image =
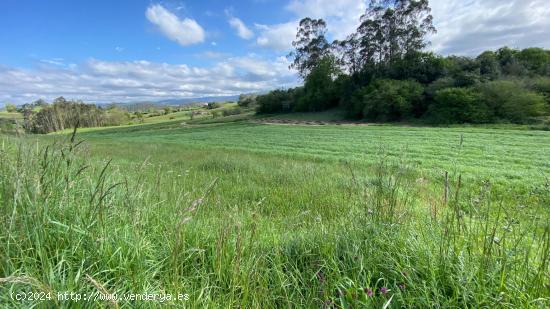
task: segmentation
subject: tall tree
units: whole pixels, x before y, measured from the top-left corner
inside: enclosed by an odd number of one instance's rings
[[[337,40],[332,43],[332,48],[333,52],[337,58],[337,62],[338,66],[342,68],[342,70],[348,72],[351,76],[359,72],[361,68],[361,58],[359,53],[360,47],[360,42],[357,33],[353,33],[348,36],[345,40],[339,41]]]
[[[314,68],[320,63],[322,59],[330,53],[330,46],[325,37],[327,31],[326,22],[322,19],[317,19],[305,18],[300,21],[295,41],[291,42],[295,50],[288,55],[294,59],[293,62],[290,66],[290,68],[295,69],[299,72],[300,76],[305,79]]]
[[[363,65],[371,65],[375,64],[384,65],[390,64],[396,60],[402,59],[404,56],[418,52],[427,46],[426,36],[430,33],[437,31],[433,25],[433,20],[428,0],[371,0],[370,4],[365,13],[361,18],[361,23],[357,30],[358,38],[360,42],[360,52]]]

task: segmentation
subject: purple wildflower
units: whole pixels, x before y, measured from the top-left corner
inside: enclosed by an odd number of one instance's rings
[[[380,293],[384,295],[388,293],[388,289],[386,287],[382,287],[381,289],[380,287]]]
[[[373,290],[369,288],[365,288],[364,291],[367,295],[368,297],[372,297],[374,293],[373,294]]]
[[[401,290],[405,290],[406,287],[405,284],[400,284],[399,287]]]

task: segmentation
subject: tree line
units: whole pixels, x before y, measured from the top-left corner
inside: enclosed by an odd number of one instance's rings
[[[424,51],[428,44],[427,35],[436,32],[428,0],[372,0],[361,18],[358,28],[344,40],[329,43],[326,37],[328,24],[322,19],[305,18],[300,21],[296,37],[292,44],[294,49],[289,56],[292,60],[291,68],[296,70],[304,81],[303,86],[285,90],[279,89],[257,97],[256,101],[258,113],[301,112],[315,112],[337,107],[342,107],[350,118],[366,119],[374,121],[397,121],[421,119],[436,123],[485,123],[501,121],[523,123],[548,114],[550,102],[550,51],[540,48],[529,48],[521,50],[504,47],[494,51],[486,51],[476,57],[444,56]]]
[[[26,131],[34,133],[44,134],[59,131],[77,126],[82,127],[94,127],[119,125],[128,121],[129,115],[127,111],[120,109],[115,106],[109,106],[105,108],[91,104],[87,104],[81,101],[75,101],[67,100],[63,97],[59,97],[49,104],[42,99],[32,103],[22,105],[17,111],[24,115],[24,126]]]

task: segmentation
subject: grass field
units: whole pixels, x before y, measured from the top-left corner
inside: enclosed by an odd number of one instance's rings
[[[22,114],[18,113],[0,112],[0,119],[21,119],[23,118]]]
[[[123,295],[127,293],[189,294],[189,300],[165,300],[164,305],[195,308],[212,307],[309,307],[313,308],[404,307],[515,307],[542,308],[550,306],[550,180],[550,132],[462,127],[447,128],[337,125],[267,125],[247,121],[248,115],[237,115],[218,119],[187,121],[174,120],[135,126],[83,131],[75,139],[86,141],[77,146],[62,135],[22,138],[2,137],[0,168],[0,205],[2,213],[0,239],[0,306],[9,307],[37,305],[37,301],[16,302],[9,296],[18,291],[99,293]],[[65,302],[54,299],[39,303],[43,306],[86,307],[155,307],[159,302],[133,302],[120,298],[111,301]],[[55,147],[44,148],[57,140]]]

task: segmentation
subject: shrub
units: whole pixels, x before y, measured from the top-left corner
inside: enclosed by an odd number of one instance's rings
[[[169,106],[167,106],[163,108],[165,116],[166,115],[167,115],[173,112],[174,112],[173,108]]]
[[[239,97],[238,102],[237,102],[239,106],[244,107],[250,107],[256,105],[257,97],[257,95],[253,94],[241,94]]]
[[[550,106],[550,78],[548,77],[539,77],[541,78],[534,79],[531,83],[530,89],[531,89],[545,96],[547,103],[547,107]]]
[[[216,102],[209,102],[207,105],[207,109],[215,109],[221,107],[221,104]]]
[[[482,123],[490,121],[490,113],[488,108],[481,99],[479,93],[472,88],[449,88],[438,91],[436,94],[434,101],[430,107],[429,113],[431,120],[437,123]]]
[[[550,74],[550,54],[548,51],[541,48],[527,48],[520,51],[517,55],[517,57],[524,67],[528,69],[530,73],[535,74],[542,74],[540,75]]]
[[[477,87],[485,103],[490,109],[496,119],[503,120],[507,120],[516,123],[525,123],[529,118],[541,116],[547,112],[547,108],[544,95],[526,89],[519,81],[509,80],[506,81],[502,80],[482,84]]]
[[[17,112],[17,108],[14,104],[8,103],[5,106],[5,110],[10,113],[12,113]]]
[[[363,117],[373,120],[384,121],[394,121],[409,117],[414,107],[422,102],[423,87],[418,82],[412,81],[384,80],[377,80],[369,86],[361,88],[352,98],[352,105],[355,113],[361,113]]]
[[[115,126],[120,125],[129,121],[130,117],[129,113],[125,111],[118,108],[113,108],[108,110],[106,114],[105,121],[104,125],[109,126]]]
[[[223,116],[237,115],[242,113],[242,109],[240,108],[232,108],[230,109],[224,109],[222,113],[223,113]]]
[[[444,77],[435,81],[426,87],[425,92],[426,96],[431,99],[435,98],[436,93],[441,90],[448,88],[451,88],[456,87],[456,81],[454,78],[450,77]]]
[[[257,109],[258,113],[278,113],[293,110],[295,103],[295,97],[301,95],[302,91],[302,88],[294,88],[296,89],[284,90],[278,90],[272,91],[264,95],[258,96],[257,101],[258,106]]]

